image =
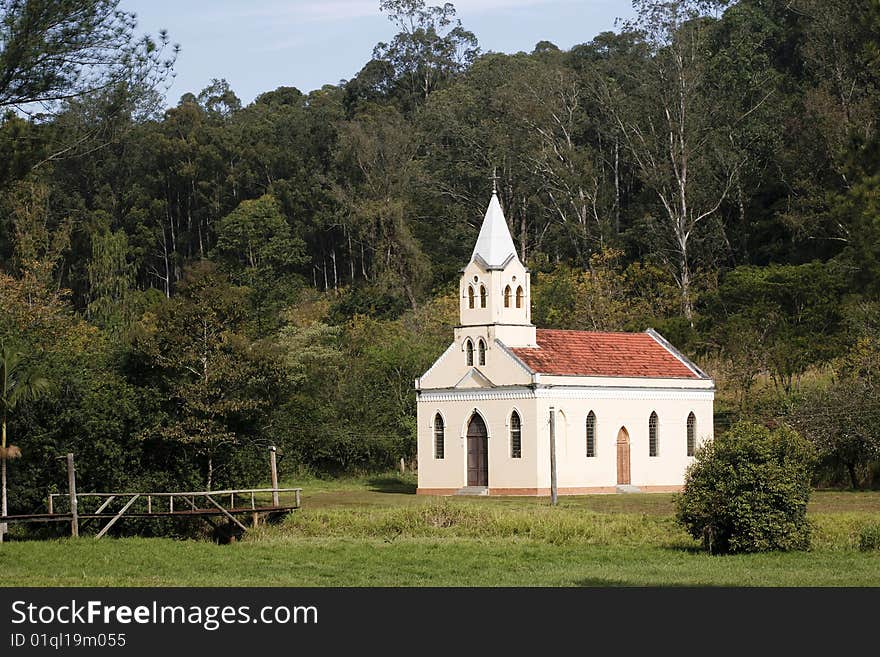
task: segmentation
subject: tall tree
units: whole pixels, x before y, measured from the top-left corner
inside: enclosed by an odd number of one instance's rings
[[[657,239],[656,247],[669,264],[680,288],[682,313],[691,322],[694,314],[693,283],[693,242],[699,238],[708,219],[718,211],[731,189],[739,167],[738,154],[729,150],[722,104],[714,97],[708,86],[707,44],[714,22],[703,15],[708,5],[726,4],[699,0],[634,0],[637,18],[626,27],[642,36],[652,50],[646,66],[619,72],[620,77],[638,76],[634,83],[615,84],[600,78],[595,80],[595,88],[601,105],[617,125],[643,182],[655,195],[660,204],[659,217],[650,217],[649,225]]]
[[[144,439],[160,438],[197,456],[204,465],[203,477],[207,489],[212,489],[221,466],[231,458],[234,449],[259,436],[262,414],[270,405],[275,388],[273,376],[274,366],[260,345],[249,338],[245,328],[250,315],[248,289],[235,286],[212,263],[204,262],[189,268],[177,295],[146,315],[136,331],[134,355],[147,365],[145,369],[160,373],[156,384],[164,401],[164,412],[159,424]]]
[[[169,42],[164,31],[157,40],[148,36],[136,37],[136,15],[119,9],[120,0],[0,0],[0,108],[11,107],[26,110],[35,103],[43,110],[55,109],[60,102],[120,85],[140,85],[152,88],[162,83],[167,77],[173,65],[174,53],[169,58],[164,51]]]
[[[338,161],[342,174],[338,192],[359,237],[371,253],[371,274],[373,281],[405,298],[414,307],[428,280],[430,263],[413,232],[410,217],[412,188],[416,173],[415,160],[418,144],[405,118],[392,107],[364,113],[341,128]]]
[[[390,43],[378,43],[374,49],[373,59],[389,62],[393,68],[396,82],[407,107],[419,105],[436,89],[471,64],[479,52],[476,36],[463,28],[452,3],[446,3],[442,6],[427,6],[425,0],[382,0],[379,7],[397,27],[400,31]]]

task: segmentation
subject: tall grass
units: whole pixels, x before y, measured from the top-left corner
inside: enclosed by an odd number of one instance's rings
[[[694,549],[698,546],[675,521],[672,516],[641,513],[600,513],[573,507],[542,507],[520,508],[460,501],[440,500],[421,505],[367,508],[304,509],[293,514],[279,527],[260,529],[247,539],[262,542],[290,541],[299,538],[331,538],[376,539],[392,542],[398,539],[425,538],[461,538],[487,540],[526,540],[555,545],[598,545]],[[858,550],[862,530],[878,520],[873,512],[832,513],[812,513],[813,549],[826,551]]]
[[[258,532],[252,538],[259,541],[290,540],[299,537],[326,537],[369,538],[393,541],[399,538],[437,538],[448,537],[478,539],[526,539],[551,544],[610,544],[636,546],[688,547],[694,544],[670,517],[642,514],[608,514],[568,508],[534,507],[527,509],[443,500],[422,505],[364,509],[348,509],[304,510],[291,515],[281,527]]]

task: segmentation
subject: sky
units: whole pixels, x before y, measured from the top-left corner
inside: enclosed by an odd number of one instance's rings
[[[156,35],[160,29],[167,29],[171,41],[182,47],[175,67],[176,77],[167,94],[167,103],[173,106],[184,92],[198,93],[215,78],[225,78],[245,105],[261,93],[282,86],[293,86],[305,92],[354,77],[369,60],[375,43],[391,40],[396,32],[394,25],[379,10],[379,0],[121,0],[119,8],[138,14],[138,31]],[[531,51],[537,42],[547,39],[563,49],[589,41],[600,32],[615,29],[615,19],[632,17],[631,0],[458,0],[453,2],[464,27],[475,33],[482,51],[508,52]],[[428,0],[428,4],[442,4],[443,0]]]

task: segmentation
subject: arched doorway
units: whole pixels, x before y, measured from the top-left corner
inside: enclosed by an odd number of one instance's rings
[[[486,426],[480,414],[474,413],[469,422],[467,433],[467,486],[488,486],[488,435]]]
[[[630,454],[630,438],[626,427],[621,427],[618,433],[617,440],[617,485],[627,485],[631,484]]]

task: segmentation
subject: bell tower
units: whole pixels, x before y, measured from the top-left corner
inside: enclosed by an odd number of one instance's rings
[[[531,322],[530,276],[528,270],[520,261],[496,192],[494,188],[470,261],[462,271],[460,286],[460,326],[456,328],[456,340],[465,350],[468,337],[475,345],[480,338],[485,339],[487,348],[491,349],[496,338],[509,347],[521,347],[536,346],[536,328]]]

